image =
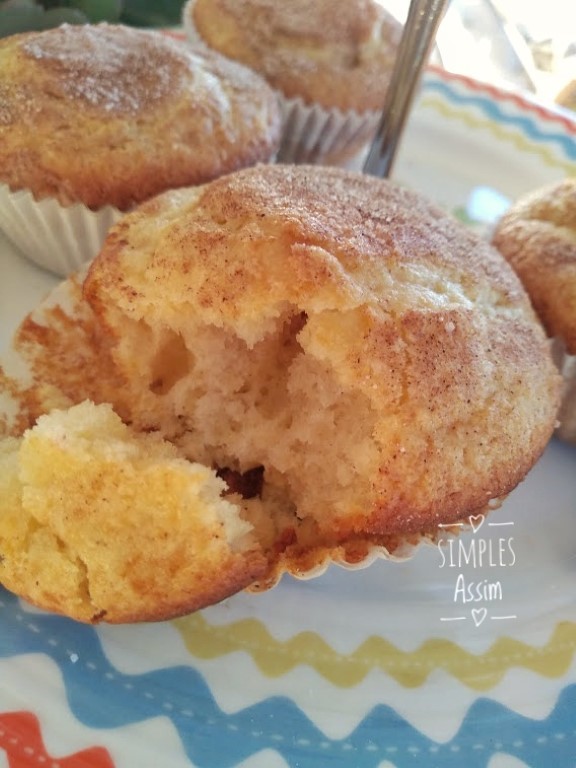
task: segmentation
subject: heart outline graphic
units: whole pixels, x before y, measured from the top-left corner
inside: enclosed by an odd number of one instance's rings
[[[474,621],[475,626],[479,627],[487,617],[488,612],[486,607],[478,608],[479,609],[474,608],[471,610],[471,614]]]
[[[482,526],[485,520],[485,514],[478,514],[476,515],[470,515],[468,519],[473,532],[473,533],[477,533]]]

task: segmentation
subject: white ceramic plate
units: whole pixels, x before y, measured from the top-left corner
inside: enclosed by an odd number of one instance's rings
[[[35,610],[0,590],[0,767],[48,765],[99,768],[226,768],[414,767],[425,768],[574,766],[576,757],[576,449],[553,441],[527,479],[489,520],[477,518],[451,549],[424,548],[405,563],[377,562],[366,570],[349,573],[336,567],[307,584],[286,578],[271,592],[259,595],[241,594],[211,608],[177,621],[152,625],[91,628]],[[486,228],[511,199],[550,180],[576,173],[576,127],[568,118],[470,80],[433,71],[427,74],[394,170],[398,180],[424,192],[476,228]],[[0,241],[0,348],[5,346],[19,320],[55,282]]]

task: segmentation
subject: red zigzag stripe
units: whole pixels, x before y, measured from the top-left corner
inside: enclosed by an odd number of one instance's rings
[[[550,122],[560,123],[569,133],[576,134],[576,121],[564,114],[564,110],[553,103],[548,105],[538,102],[536,98],[532,99],[528,94],[525,96],[518,92],[511,90],[506,90],[495,85],[458,73],[447,71],[436,65],[429,65],[428,69],[444,80],[464,83],[468,87],[474,91],[487,93],[497,101],[509,101],[523,109],[534,112],[541,118]]]
[[[44,744],[39,721],[33,713],[23,712],[0,713],[0,747],[7,755],[9,768],[30,768],[47,765],[51,768],[102,768],[114,768],[114,764],[107,750],[102,747],[95,747],[84,750],[68,757],[54,758],[47,753]]]

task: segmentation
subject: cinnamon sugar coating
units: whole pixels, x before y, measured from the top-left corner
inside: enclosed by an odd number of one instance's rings
[[[108,204],[124,210],[166,189],[205,182],[219,175],[272,157],[279,142],[280,118],[276,97],[262,79],[245,68],[217,56],[197,51],[158,32],[105,25],[67,26],[9,37],[0,41],[0,181],[14,190],[29,189],[37,199],[53,196],[65,205],[79,201],[94,210]]]
[[[566,178],[535,190],[516,201],[498,223],[494,231],[493,242],[509,262],[522,280],[535,309],[550,337],[555,338],[556,358],[563,377],[563,391],[556,434],[563,440],[576,444],[576,178]]]
[[[555,98],[556,103],[565,108],[576,111],[576,80],[571,80],[565,84]]]
[[[493,236],[493,242],[510,263],[522,280],[541,319],[550,335],[561,338],[570,354],[576,355],[576,178],[567,178],[541,188],[523,197],[514,204],[498,223]]]
[[[401,25],[374,0],[291,0],[287,2],[272,0],[194,0],[183,9],[203,41],[211,48],[254,69],[287,97],[301,97],[306,104],[317,103],[328,109],[363,112],[382,108],[401,33]]]
[[[261,165],[222,177],[203,186],[167,192],[147,202],[115,224],[83,283],[67,280],[59,297],[23,323],[14,343],[30,372],[19,391],[7,367],[0,393],[17,403],[12,420],[6,418],[5,431],[17,436],[45,410],[70,407],[87,399],[110,404],[137,437],[155,433],[174,446],[180,459],[208,467],[229,484],[227,496],[240,523],[251,526],[249,548],[236,550],[234,578],[211,564],[210,589],[187,595],[187,605],[197,606],[247,587],[254,590],[271,586],[283,572],[310,577],[333,561],[358,566],[376,554],[401,554],[425,538],[434,540],[446,526],[490,509],[519,483],[541,455],[553,430],[558,406],[560,382],[545,335],[517,276],[497,251],[420,196],[384,180],[327,167]],[[153,603],[132,614],[142,620],[159,614]],[[204,533],[196,544],[202,552]]]
[[[23,438],[0,441],[0,548],[0,582],[39,606],[87,622],[121,623],[172,618],[218,600],[252,582],[266,569],[266,562],[250,535],[250,525],[239,520],[237,508],[221,496],[225,484],[208,468],[185,461],[173,446],[153,434],[137,434],[124,425],[108,405],[97,406],[87,401],[73,408],[44,416]]]

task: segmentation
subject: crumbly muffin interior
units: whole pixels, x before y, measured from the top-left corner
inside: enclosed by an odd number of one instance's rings
[[[123,317],[122,358],[138,360],[139,374],[147,383],[147,393],[131,409],[141,428],[155,428],[180,447],[188,458],[218,469],[242,491],[243,477],[252,476],[260,468],[259,488],[249,490],[248,514],[266,547],[274,547],[293,536],[303,544],[310,533],[327,544],[338,539],[339,517],[370,506],[371,479],[378,471],[379,449],[374,434],[376,413],[366,394],[341,382],[334,367],[307,351],[307,314],[296,307],[288,307],[255,344],[249,344],[231,329],[207,324],[195,324],[185,337],[170,329],[154,330],[140,321],[131,334],[129,322]]]
[[[210,469],[182,458],[176,448],[155,434],[138,433],[126,426],[107,404],[84,403],[43,416],[23,437],[0,439],[0,582],[43,607],[67,613],[82,621],[127,621],[140,618],[165,618],[226,596],[229,578],[240,588],[262,572],[265,562],[259,553],[250,524],[240,517],[241,497],[222,498],[225,482]]]
[[[204,575],[170,611],[186,610],[259,583],[268,586],[283,573],[312,576],[330,562],[365,563],[376,553],[400,554],[423,537],[486,510],[518,484],[537,460],[552,432],[558,404],[559,378],[543,331],[516,276],[496,250],[471,235],[437,209],[407,190],[357,174],[319,167],[267,165],[232,174],[201,188],[166,193],[124,217],[113,229],[81,284],[67,281],[68,310],[48,306],[22,325],[15,345],[31,366],[30,386],[20,397],[24,419],[33,425],[55,393],[71,405],[85,399],[111,404],[120,418],[139,436],[154,435],[216,478],[238,524],[251,526],[253,547],[237,563],[229,546],[220,552],[212,579]],[[192,562],[218,527],[212,526],[191,538],[174,531],[174,541],[187,542]],[[149,618],[160,597],[135,612]],[[172,583],[166,582],[165,594],[173,595]]]
[[[426,202],[402,189],[338,170],[265,165],[225,177],[199,189],[167,194],[125,217],[112,232],[84,282],[84,296],[107,335],[113,362],[127,383],[121,415],[141,430],[158,430],[191,458],[238,478],[261,467],[261,492],[250,494],[255,516],[271,519],[271,554],[314,542],[317,547],[333,548],[359,539],[388,547],[387,537],[427,534],[485,508],[488,501],[505,495],[525,473],[546,440],[556,406],[558,381],[544,338],[517,278],[497,253]]]

